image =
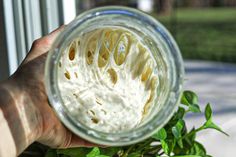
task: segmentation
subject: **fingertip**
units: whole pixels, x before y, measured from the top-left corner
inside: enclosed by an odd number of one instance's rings
[[[54,42],[57,36],[65,29],[66,25],[63,25],[54,30],[45,37],[48,38],[50,39],[50,41]]]
[[[72,136],[71,143],[70,147],[101,147],[99,145],[92,143],[83,139],[79,137],[74,134]]]
[[[62,25],[51,32],[50,31],[49,35],[53,35],[53,34],[63,31],[61,30],[65,30],[63,29],[67,26],[63,24],[64,25]]]

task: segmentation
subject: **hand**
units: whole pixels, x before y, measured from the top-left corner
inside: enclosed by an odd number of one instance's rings
[[[36,40],[33,44],[30,51],[22,63],[17,70],[14,75],[4,82],[0,84],[0,112],[2,109],[3,115],[9,126],[16,148],[17,155],[21,152],[30,144],[35,141],[38,141],[49,146],[54,147],[58,147],[63,148],[79,146],[94,146],[94,144],[88,142],[78,137],[71,132],[66,128],[63,125],[56,116],[52,109],[49,105],[47,96],[45,92],[44,81],[44,67],[47,54],[51,47],[53,42],[59,33],[63,30],[64,26],[63,26],[48,35]],[[0,116],[0,129],[2,129],[1,126],[1,113]],[[0,143],[0,157],[1,155],[1,141]],[[4,139],[4,135],[2,138],[0,134],[0,140]]]

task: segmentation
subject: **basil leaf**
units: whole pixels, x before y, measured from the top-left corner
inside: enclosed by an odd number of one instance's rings
[[[81,147],[77,148],[73,148],[61,149],[57,149],[57,154],[60,155],[66,155],[72,157],[79,157],[77,156],[85,157],[92,149],[93,148],[88,148]]]
[[[139,153],[138,153],[135,152],[130,154],[126,157],[139,157],[143,156]]]
[[[188,145],[192,146],[193,145],[196,138],[196,135],[195,128],[191,128],[193,129],[188,133],[188,136],[184,138],[186,141]]]
[[[218,126],[211,121],[211,119],[209,119],[205,124],[204,122],[203,128],[205,129],[209,128],[214,129],[226,135],[226,136],[230,136],[225,132]]]
[[[157,140],[165,140],[167,138],[167,134],[165,129],[163,128],[161,128],[158,132],[153,135],[152,138],[153,138]]]
[[[179,139],[177,142],[181,149],[182,147],[183,149],[183,143],[182,139]]]
[[[226,136],[230,136],[228,134],[224,132],[221,128],[214,123],[212,121],[212,110],[210,104],[208,103],[205,109],[205,117],[207,121],[204,123],[203,128],[204,129],[205,129],[209,128],[214,129],[226,135]]]
[[[190,150],[189,154],[195,155],[199,155],[204,156],[206,155],[206,151],[202,144],[198,142],[195,141],[192,148]]]
[[[199,105],[195,104],[193,104],[189,106],[189,110],[192,112],[196,113],[200,113],[201,111]]]
[[[113,155],[117,154],[117,151],[118,153],[121,149],[121,147],[109,147],[105,148],[100,148],[100,153],[104,155],[111,156],[115,156]]]
[[[195,142],[194,145],[196,151],[196,155],[204,155],[205,157],[206,154],[206,150],[202,144],[198,142]]]
[[[96,156],[100,155],[100,151],[98,147],[94,147],[91,152],[90,152],[85,156],[88,157],[98,157]]]
[[[212,110],[210,105],[209,102],[205,108],[205,117],[207,121],[211,119],[212,119]]]
[[[55,149],[50,149],[45,153],[47,154],[43,157],[57,157],[57,153]]]
[[[182,119],[180,119],[176,124],[173,128],[172,126],[172,132],[176,139],[179,139],[181,136],[181,132],[184,126],[184,123]]]
[[[167,154],[168,156],[169,152],[169,148],[167,143],[163,140],[159,141],[161,142],[162,148],[164,150],[165,154]]]
[[[194,92],[190,91],[184,91],[181,99],[181,104],[185,105],[189,107],[188,111],[194,112],[195,113],[199,113],[201,112],[200,108],[198,104],[198,98],[196,94]]]
[[[177,111],[176,115],[178,119],[183,119],[183,118],[185,114],[185,109],[183,107],[179,107]]]
[[[201,157],[203,156],[195,155],[179,155],[175,156],[170,156],[173,157]]]
[[[182,129],[184,128],[184,124],[185,125],[183,120],[181,118],[176,124],[173,128],[172,126],[172,133],[177,140],[177,142],[181,149],[182,147],[183,149],[183,143],[181,138],[182,136]]]
[[[181,99],[181,104],[188,106],[192,104],[198,104],[198,98],[196,94],[194,92],[190,91],[184,91]]]
[[[174,149],[176,145],[176,139],[175,138],[166,140],[164,141],[167,143],[169,150],[169,152],[173,152]]]
[[[175,138],[178,139],[181,137],[181,133],[175,125],[172,129],[172,132]]]

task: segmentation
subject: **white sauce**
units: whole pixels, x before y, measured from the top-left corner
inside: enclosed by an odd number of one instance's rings
[[[117,28],[105,28],[96,30],[85,34],[79,37],[72,42],[65,51],[61,58],[58,70],[58,82],[61,95],[65,105],[74,117],[81,123],[91,128],[105,132],[115,132],[126,131],[136,127],[140,124],[144,116],[155,98],[155,92],[158,81],[157,74],[153,73],[152,70],[156,65],[148,49],[144,47],[135,34],[123,29],[115,27]],[[148,66],[149,69],[147,73]]]

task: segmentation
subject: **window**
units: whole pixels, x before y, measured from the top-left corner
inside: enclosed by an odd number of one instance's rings
[[[2,40],[0,42],[1,46],[0,63],[1,63],[0,70],[0,80],[6,78],[15,71],[26,55],[30,48],[34,40],[50,32],[56,28],[63,24],[69,23],[75,17],[76,13],[76,4],[75,0],[33,0],[35,1],[29,0],[20,1],[16,0],[2,0],[0,6],[1,9],[0,14],[0,25],[2,29],[0,35]]]

